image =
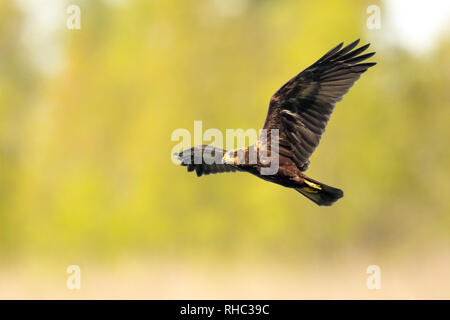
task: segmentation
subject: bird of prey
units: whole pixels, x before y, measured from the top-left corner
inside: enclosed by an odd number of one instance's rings
[[[216,173],[240,171],[248,172],[268,181],[296,190],[317,204],[329,206],[343,196],[343,191],[307,177],[304,173],[308,168],[310,156],[318,145],[336,103],[341,100],[355,82],[365,71],[377,63],[361,62],[373,56],[375,52],[361,54],[368,48],[370,43],[355,49],[360,39],[344,47],[342,43],[333,48],[317,61],[283,85],[271,98],[267,117],[263,128],[269,130],[278,129],[278,144],[275,149],[272,139],[259,137],[256,143],[248,147],[228,151],[205,145],[196,146],[175,154],[183,167],[187,166],[188,171],[195,171],[198,176]],[[278,169],[275,173],[268,175],[262,174],[262,169],[268,166],[267,161],[262,161],[258,156],[256,161],[250,161],[250,153],[264,151],[272,156],[275,154],[278,158]]]

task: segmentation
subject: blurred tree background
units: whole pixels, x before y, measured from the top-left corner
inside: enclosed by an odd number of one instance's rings
[[[450,206],[447,197],[450,190],[450,89],[450,45],[448,33],[442,35],[436,48],[425,54],[415,54],[389,40],[389,26],[383,21],[382,30],[367,30],[367,5],[380,5],[383,19],[384,1],[274,1],[268,0],[228,1],[210,0],[188,1],[66,1],[61,7],[58,27],[53,39],[60,49],[61,66],[53,69],[51,55],[43,58],[45,68],[32,62],[37,52],[27,47],[22,31],[27,22],[21,1],[1,0],[0,7],[0,258],[3,262],[24,259],[75,261],[117,261],[133,256],[151,259],[213,260],[223,264],[249,256],[257,261],[280,260],[292,265],[311,257],[319,257],[325,261],[350,253],[374,256],[413,254],[420,249],[448,249],[450,238]],[[203,120],[203,130],[210,128],[262,128],[270,97],[281,85],[341,41],[348,43],[362,37],[362,43],[371,42],[378,65],[367,72],[337,106],[321,143],[312,158],[308,175],[345,191],[345,197],[330,208],[319,208],[295,192],[241,173],[217,175],[198,178],[172,163],[171,152],[176,143],[169,138],[176,128],[193,129],[193,120]],[[66,6],[77,3],[81,9],[81,30],[66,29]]]

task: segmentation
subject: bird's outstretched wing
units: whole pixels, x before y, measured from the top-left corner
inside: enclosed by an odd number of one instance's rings
[[[229,164],[223,163],[223,156],[225,155],[226,151],[222,149],[213,147],[208,145],[200,145],[183,151],[175,154],[180,162],[181,161],[180,165],[187,166],[187,172],[195,171],[198,176],[219,173],[230,172],[234,172],[240,169],[236,166]]]
[[[359,55],[368,48],[370,44],[365,45],[353,50],[358,45],[359,39],[343,48],[343,42],[332,49],[316,62],[286,83],[272,96],[267,117],[265,122],[264,129],[279,129],[279,143],[280,153],[291,158],[302,171],[306,170],[308,166],[310,157],[317,146],[336,103],[342,99],[344,95],[368,68],[377,63],[358,63],[372,57],[376,52]]]

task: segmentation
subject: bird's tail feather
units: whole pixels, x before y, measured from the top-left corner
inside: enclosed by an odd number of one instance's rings
[[[320,206],[330,206],[339,199],[343,197],[343,191],[337,188],[332,187],[319,182],[314,180],[310,178],[305,178],[304,183],[305,181],[305,186],[301,187],[295,189],[306,197],[314,202]]]

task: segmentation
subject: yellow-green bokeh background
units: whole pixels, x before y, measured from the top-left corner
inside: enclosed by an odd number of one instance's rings
[[[450,262],[446,260],[450,241],[450,43],[448,33],[442,35],[434,50],[418,55],[387,40],[390,33],[388,23],[381,30],[368,30],[366,9],[369,4],[385,5],[378,1],[249,1],[245,11],[235,15],[220,13],[213,1],[68,1],[67,4],[78,4],[81,9],[81,30],[67,30],[65,5],[54,41],[60,48],[63,67],[47,73],[32,61],[36,53],[26,46],[27,39],[19,35],[27,20],[15,1],[2,0],[0,5],[0,280],[10,284],[2,287],[4,297],[60,297],[58,290],[64,291],[65,268],[71,263],[88,270],[95,264],[99,277],[113,267],[116,273],[134,274],[129,261],[135,261],[143,271],[145,266],[187,264],[191,270],[212,269],[219,265],[225,269],[215,277],[227,276],[227,267],[239,264],[239,270],[262,270],[276,262],[272,273],[337,265],[345,257],[349,268],[343,267],[343,285],[353,275],[344,271],[352,268],[360,278],[368,264],[396,265],[395,261],[426,261],[433,252],[443,261],[436,270],[448,270]],[[171,152],[175,144],[169,137],[177,127],[192,130],[194,120],[202,120],[204,128],[262,128],[270,96],[286,81],[341,41],[349,42],[362,37],[362,43],[371,42],[378,65],[369,70],[337,107],[321,143],[313,156],[308,173],[311,177],[345,190],[345,197],[330,208],[319,208],[295,192],[242,173],[197,177],[172,163]],[[178,295],[160,288],[176,287],[171,281],[160,283],[159,291],[141,288],[141,297],[191,297],[188,289]],[[61,282],[62,289],[56,289],[55,296],[48,292],[45,281],[31,285],[41,270],[60,270],[48,277],[52,283]],[[414,295],[421,296],[421,285],[412,283]],[[87,297],[103,297],[105,292],[90,291]],[[325,285],[316,297],[330,297]],[[239,292],[229,287],[229,297],[239,297]],[[258,282],[274,278],[263,273]],[[296,289],[288,297],[303,297]],[[207,283],[209,278],[200,276],[198,281]],[[133,297],[133,290],[119,297]],[[52,59],[44,60],[51,70]],[[406,290],[397,295],[403,297],[410,292]],[[325,270],[322,276],[334,278]],[[449,289],[440,292],[449,297]],[[332,297],[341,297],[338,289]]]

